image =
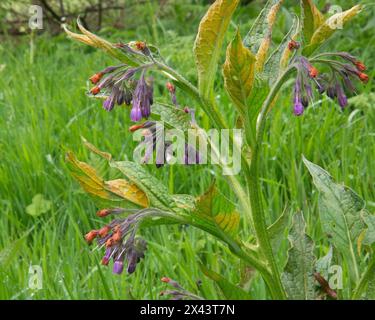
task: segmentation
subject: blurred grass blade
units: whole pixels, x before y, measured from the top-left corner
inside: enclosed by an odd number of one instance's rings
[[[225,298],[225,299],[232,300],[251,300],[251,298],[250,294],[243,289],[237,286],[219,274],[207,268],[201,264],[200,265],[201,269],[204,274],[209,278],[216,282],[216,283],[222,292]]]
[[[212,91],[216,75],[221,49],[224,39],[225,34],[229,25],[232,15],[236,8],[240,0],[216,0],[210,7],[205,15],[202,19],[199,26],[198,33],[195,40],[194,47],[194,53],[198,74],[199,86],[199,90],[202,96],[207,99],[212,97]]]

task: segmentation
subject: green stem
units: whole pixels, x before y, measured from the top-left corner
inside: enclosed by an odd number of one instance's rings
[[[374,255],[370,264],[365,272],[362,276],[353,293],[351,298],[352,300],[356,300],[360,299],[363,292],[367,284],[373,275],[375,271],[375,257]]]
[[[263,208],[261,190],[261,186],[259,174],[259,163],[262,147],[267,113],[271,104],[282,86],[294,67],[294,65],[285,71],[279,78],[271,90],[261,109],[258,120],[258,126],[255,145],[252,151],[252,158],[250,166],[250,175],[247,176],[253,220],[255,230],[259,246],[268,263],[272,273],[273,281],[272,288],[270,288],[271,294],[273,290],[273,298],[280,299],[285,299],[285,292],[282,285],[280,276],[274,256],[267,231],[266,219]]]

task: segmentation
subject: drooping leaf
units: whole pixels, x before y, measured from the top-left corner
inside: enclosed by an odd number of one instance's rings
[[[155,103],[152,108],[152,113],[156,114],[160,116],[160,120],[164,122],[174,128],[179,129],[183,131],[186,131],[191,128],[191,114],[184,112],[185,111],[174,106],[160,103]]]
[[[226,54],[226,60],[223,68],[224,82],[226,90],[233,101],[239,112],[243,115],[246,113],[247,105],[247,100],[252,88],[254,79],[255,63],[255,56],[243,44],[239,31],[238,29],[235,37],[228,46]]]
[[[290,29],[283,39],[280,44],[270,55],[265,64],[264,68],[264,72],[271,86],[277,80],[281,70],[284,68],[288,60],[290,51],[288,47],[290,40],[294,38],[298,34],[299,28],[299,20],[297,16],[295,16],[292,25]]]
[[[136,58],[130,55],[131,54],[126,54],[118,48],[116,48],[113,44],[102,38],[90,32],[84,28],[79,19],[78,18],[77,24],[82,34],[75,33],[67,29],[66,25],[63,25],[63,27],[68,36],[73,39],[81,42],[93,47],[98,48],[102,50],[113,57],[129,65],[133,66],[137,66],[139,63]]]
[[[148,199],[145,193],[133,183],[124,179],[120,179],[109,181],[104,181],[97,173],[95,169],[86,163],[78,160],[72,152],[67,152],[66,157],[67,165],[72,175],[79,183],[84,190],[101,206],[122,206],[127,205],[133,207],[148,207]]]
[[[328,172],[317,165],[304,158],[302,159],[313,178],[314,184],[319,191],[319,206],[320,218],[323,230],[328,235],[329,240],[342,255],[347,258],[352,275],[356,280],[358,277],[358,259],[355,248],[355,244],[358,237],[365,226],[361,218],[361,213],[366,203],[351,189],[343,185],[336,184]]]
[[[167,188],[155,177],[146,171],[146,169],[141,165],[137,163],[129,161],[111,161],[110,166],[119,170],[133,183],[146,194],[149,200],[150,206],[163,210],[172,210],[177,207],[176,202],[169,193]]]
[[[313,0],[302,0],[301,3],[301,8],[303,24],[303,30],[304,40],[306,45],[310,43],[310,40],[315,31],[321,26],[324,21],[324,16],[314,4]]]
[[[336,30],[340,29],[349,21],[354,17],[361,11],[362,7],[361,5],[356,5],[350,9],[343,12],[337,13],[332,16],[325,21],[313,34],[310,41],[310,44],[304,48],[303,53],[306,57],[310,55],[330,37]]]
[[[268,0],[263,9],[257,18],[252,27],[244,39],[244,45],[250,49],[252,53],[256,55],[256,71],[262,71],[264,64],[266,60],[268,51],[271,44],[272,33],[272,29],[275,22],[277,14],[282,4],[283,0]]]
[[[216,0],[210,7],[200,23],[194,46],[194,54],[197,67],[199,84],[199,90],[202,96],[207,99],[211,97],[214,82],[218,65],[218,61],[225,35],[233,13],[238,5],[239,0]]]
[[[220,289],[226,299],[231,300],[251,300],[251,298],[250,294],[240,287],[232,283],[228,280],[219,274],[209,269],[202,265],[200,265],[202,272],[209,278],[216,282],[216,283]]]
[[[36,194],[33,198],[31,204],[26,207],[26,212],[30,215],[34,216],[35,217],[47,212],[51,209],[52,203],[50,200],[45,199],[43,194]]]
[[[302,213],[296,213],[293,218],[293,223],[289,235],[289,239],[291,247],[288,251],[288,261],[282,274],[282,281],[287,294],[288,298],[294,300],[311,300],[315,298],[314,278],[313,278],[315,258],[314,253],[314,244],[312,240],[305,232],[305,222]]]

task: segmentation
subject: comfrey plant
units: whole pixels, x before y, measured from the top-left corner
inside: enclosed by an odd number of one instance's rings
[[[236,197],[237,208],[231,212],[214,212],[213,204],[218,198],[214,183],[205,194],[198,197],[169,193],[166,187],[145,169],[145,165],[160,146],[168,148],[160,154],[163,161],[173,157],[172,142],[166,138],[158,147],[157,138],[162,135],[156,124],[161,123],[186,133],[191,129],[198,138],[205,138],[212,152],[211,157],[219,153],[213,138],[202,131],[194,117],[194,110],[190,107],[180,107],[176,97],[177,89],[191,97],[192,107],[205,112],[214,129],[223,130],[228,128],[215,99],[214,82],[218,75],[219,60],[226,32],[239,0],[217,0],[210,7],[200,23],[194,47],[195,60],[198,73],[198,87],[191,83],[163,60],[157,48],[142,41],[113,44],[89,32],[77,21],[82,34],[74,33],[65,28],[70,37],[91,46],[101,49],[119,62],[96,73],[90,79],[93,85],[89,95],[103,99],[103,109],[110,111],[117,106],[126,105],[132,122],[129,131],[140,132],[144,139],[138,147],[142,146],[148,138],[151,143],[141,162],[117,161],[109,154],[99,150],[84,139],[84,144],[93,152],[107,161],[110,167],[124,174],[124,179],[105,181],[94,168],[76,158],[72,152],[67,152],[67,162],[73,176],[101,207],[97,215],[104,219],[113,218],[101,228],[88,232],[85,237],[88,243],[96,242],[99,249],[104,248],[102,264],[107,265],[113,260],[113,273],[122,274],[125,265],[128,273],[132,273],[145,254],[147,243],[136,235],[140,228],[168,224],[187,224],[205,231],[226,245],[241,261],[244,268],[251,268],[259,272],[265,283],[270,297],[274,299],[318,299],[375,298],[375,258],[371,246],[375,240],[375,218],[365,208],[364,201],[349,188],[336,184],[326,171],[304,158],[304,163],[311,174],[320,193],[320,219],[331,248],[325,257],[316,257],[316,244],[305,232],[306,226],[302,213],[295,213],[292,218],[287,212],[281,213],[278,220],[269,225],[262,198],[260,163],[266,121],[275,106],[281,88],[289,88],[290,78],[295,82],[291,90],[291,102],[285,111],[300,117],[313,101],[326,95],[344,109],[347,105],[347,97],[356,93],[359,84],[368,82],[365,65],[348,52],[317,52],[336,30],[337,21],[344,25],[361,11],[360,5],[327,18],[317,9],[312,0],[301,0],[301,18],[295,16],[292,26],[278,47],[272,50],[272,30],[283,1],[269,0],[243,40],[238,30],[226,50],[226,59],[222,69],[225,89],[232,101],[233,112],[237,113],[237,127],[243,130],[244,144],[240,143],[233,134],[228,137],[228,143],[233,146],[233,154],[239,154],[241,169],[238,173],[224,175]],[[217,283],[224,296],[229,299],[252,299],[248,289],[231,283],[222,276],[202,265],[202,272]],[[172,104],[159,103],[153,100],[153,77],[164,77],[168,79],[167,88]],[[182,146],[182,163],[202,163],[203,151],[188,142]],[[201,298],[185,290],[176,282],[164,277],[163,282],[171,283],[175,290],[166,292],[179,299]],[[278,245],[287,231],[290,247],[284,255],[288,259],[284,267],[277,261]],[[328,277],[334,266],[333,261],[338,262],[336,282]],[[218,155],[217,167],[225,167],[225,162]],[[341,277],[343,269],[349,277]]]

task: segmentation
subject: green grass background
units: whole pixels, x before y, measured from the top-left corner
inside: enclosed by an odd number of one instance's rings
[[[224,247],[202,232],[187,226],[167,226],[148,229],[141,232],[150,247],[134,275],[114,276],[111,269],[98,265],[103,252],[92,251],[83,240],[84,233],[103,224],[95,215],[97,209],[69,175],[64,162],[64,147],[74,150],[81,159],[96,162],[95,158],[89,156],[79,140],[81,135],[100,148],[113,154],[116,159],[131,158],[134,144],[128,131],[129,111],[119,107],[110,113],[104,111],[99,102],[86,97],[89,76],[114,62],[100,52],[69,40],[63,34],[54,38],[47,35],[26,37],[21,39],[7,38],[0,43],[0,170],[0,299],[158,299],[160,291],[167,287],[159,280],[163,275],[178,280],[187,289],[214,299],[222,297],[215,285],[202,274],[196,262],[202,262],[237,284],[241,281],[239,261]],[[374,86],[370,79],[369,84],[361,89],[362,96],[342,113],[335,104],[323,97],[301,117],[295,118],[291,112],[290,86],[286,87],[274,109],[262,160],[264,199],[270,224],[286,209],[291,212],[302,209],[308,224],[308,232],[317,243],[317,256],[327,252],[327,242],[321,230],[317,208],[317,194],[301,161],[301,155],[327,169],[337,180],[351,187],[367,201],[368,209],[373,212],[375,207],[375,144]],[[196,1],[174,1],[156,18],[159,8],[155,0],[137,9],[137,22],[128,30],[104,29],[101,35],[115,41],[146,40],[159,46],[163,55],[168,62],[192,81],[197,82],[192,47],[199,21],[207,8]],[[351,23],[349,27],[335,35],[326,49],[349,51],[367,63],[371,79],[374,74],[375,24],[374,9],[370,7]],[[176,167],[150,170],[176,193],[201,194],[209,184],[213,175],[210,167]],[[242,35],[246,33],[261,7],[258,2],[239,9],[233,22],[241,25]],[[31,203],[33,196],[39,193],[52,202],[52,209],[37,218],[28,215],[25,209]],[[234,123],[235,115],[219,77],[216,88],[218,102],[230,126]],[[43,272],[43,290],[28,289],[29,265],[41,265]],[[284,8],[273,36],[277,43],[290,26],[291,15]],[[262,279],[255,274],[250,285],[253,298],[268,298]],[[161,99],[169,98],[164,88],[166,79],[157,76],[155,95]],[[178,92],[179,103],[191,106],[189,98]],[[280,254],[280,265],[285,259],[287,244],[284,240]],[[347,9],[355,1],[333,1]],[[225,180],[218,178],[219,189],[226,190]],[[233,23],[228,34],[228,40],[233,36],[235,28]],[[198,110],[198,120],[203,120],[202,115]],[[197,290],[197,280],[203,281]]]

